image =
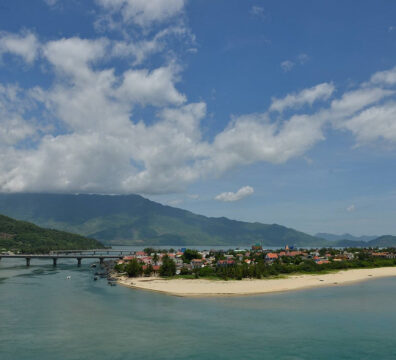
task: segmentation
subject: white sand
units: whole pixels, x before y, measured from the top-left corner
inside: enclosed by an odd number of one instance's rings
[[[396,267],[383,267],[385,268],[365,269],[356,269],[321,275],[298,275],[281,278],[257,280],[258,279],[231,280],[227,281],[215,280],[191,279],[173,279],[169,280],[156,277],[147,278],[143,277],[139,278],[134,278],[120,277],[118,283],[122,285],[134,288],[155,291],[177,296],[191,297],[204,296],[229,296],[248,295],[287,291],[318,287],[343,285],[366,280],[379,278],[396,276]]]

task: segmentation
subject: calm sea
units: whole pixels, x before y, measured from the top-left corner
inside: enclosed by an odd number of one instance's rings
[[[62,260],[55,270],[47,260],[33,260],[30,268],[24,267],[24,260],[2,259],[0,263],[0,360],[48,360],[179,359],[396,359],[396,279],[373,280],[355,285],[248,297],[212,298],[188,299],[129,289],[118,286],[110,287],[105,279],[93,281],[93,271],[86,262],[81,268],[77,268],[75,261]]]

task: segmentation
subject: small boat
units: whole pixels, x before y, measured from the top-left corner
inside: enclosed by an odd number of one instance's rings
[[[71,279],[71,276],[67,276],[66,279],[69,280]]]
[[[91,264],[90,268],[91,267],[92,268],[96,268],[96,264]]]
[[[96,275],[94,278],[94,281],[97,281],[98,279],[98,277]]]

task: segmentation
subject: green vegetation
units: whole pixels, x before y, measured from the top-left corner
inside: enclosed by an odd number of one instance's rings
[[[0,249],[26,253],[47,253],[52,250],[89,249],[105,247],[96,240],[88,238],[82,236],[61,231],[41,228],[33,224],[23,221],[18,221],[0,214]]]
[[[176,266],[174,261],[167,255],[164,255],[162,259],[162,264],[160,267],[160,275],[164,277],[168,277],[173,276],[176,274]]]
[[[129,277],[137,277],[142,275],[143,273],[143,269],[142,264],[135,259],[130,260],[125,266],[123,270],[127,273]]]
[[[368,258],[364,260],[359,259],[350,261],[332,262],[325,264],[318,265],[315,261],[307,260],[295,263],[281,263],[278,261],[272,264],[268,264],[261,262],[252,265],[242,264],[236,264],[231,266],[219,267],[205,267],[193,270],[195,277],[230,279],[256,278],[258,279],[290,274],[321,274],[340,270],[364,268],[370,268],[396,266],[396,259],[388,259]],[[187,277],[191,275],[191,272],[184,273]]]
[[[290,274],[322,274],[341,270],[365,268],[387,267],[396,266],[396,249],[390,248],[381,250],[354,248],[345,249],[324,248],[320,249],[310,249],[291,252],[280,250],[274,253],[268,253],[268,251],[256,250],[238,252],[234,250],[225,251],[207,251],[199,252],[187,248],[183,256],[178,258],[177,265],[168,254],[162,253],[161,258],[161,265],[159,269],[159,275],[163,277],[192,278],[222,279],[265,278],[284,276]],[[118,272],[127,272],[129,276],[134,277],[143,275],[150,276],[155,272],[151,265],[143,265],[144,259],[135,259],[115,267]],[[192,261],[192,259],[203,259],[200,261]],[[157,254],[158,250],[153,252]],[[176,268],[178,273],[176,277]]]

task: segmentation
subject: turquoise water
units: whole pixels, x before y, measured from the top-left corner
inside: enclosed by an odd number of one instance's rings
[[[396,359],[396,278],[373,280],[349,286],[326,288],[260,296],[221,298],[192,299],[175,297],[125,288],[108,286],[106,280],[93,281],[93,270],[86,263],[79,269],[73,260],[67,265],[64,260],[55,270],[46,260],[33,260],[31,268],[25,268],[23,260],[2,259],[0,263],[0,360],[22,360],[149,359]],[[65,279],[70,274],[71,280]]]

